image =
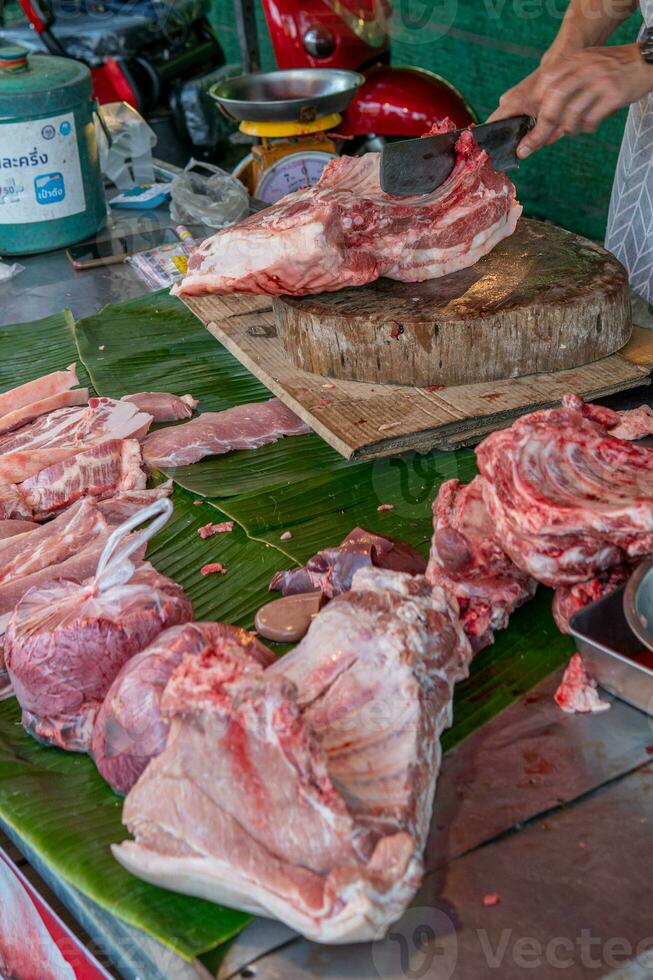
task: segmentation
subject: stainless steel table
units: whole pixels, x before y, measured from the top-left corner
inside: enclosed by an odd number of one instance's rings
[[[54,875],[12,834],[12,841],[116,969],[118,976],[156,980],[207,977],[271,980],[306,980],[310,977],[367,980],[478,980],[527,976],[545,980],[562,975],[567,979],[602,977],[625,980],[653,977],[653,926],[649,910],[653,845],[653,720],[616,700],[608,713],[590,717],[562,715],[552,699],[560,671],[464,741],[445,757],[437,791],[432,834],[426,853],[427,875],[412,908],[381,942],[341,947],[318,947],[277,924],[258,919],[232,943],[219,964],[211,961],[187,963],[159,944],[111,916]],[[31,321],[68,307],[76,318],[92,314],[107,304],[142,294],[146,288],[124,264],[75,273],[62,252],[21,259],[27,271],[0,288],[0,324]],[[489,893],[499,894],[498,904],[487,908],[482,898]],[[619,401],[623,404],[641,402],[645,389]],[[647,311],[638,307],[637,321],[647,325]]]

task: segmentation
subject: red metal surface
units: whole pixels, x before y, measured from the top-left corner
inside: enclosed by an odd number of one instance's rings
[[[387,136],[421,136],[435,123],[449,116],[459,128],[475,121],[473,114],[460,93],[449,83],[435,74],[416,68],[377,66],[366,72],[367,79],[345,114],[337,130],[344,135],[355,135],[372,133]]]
[[[388,49],[388,39],[383,26],[375,14],[380,4],[374,0],[288,0],[263,0],[263,6],[278,67],[282,69],[302,67],[331,67],[347,69],[356,69],[383,54]],[[332,33],[335,44],[333,52],[329,57],[318,58],[311,55],[304,46],[303,39],[307,31],[314,27],[323,27]]]
[[[98,102],[102,104],[118,101],[124,101],[138,110],[139,105],[137,96],[124,73],[119,62],[111,58],[106,58],[102,65],[91,68],[92,81],[94,94]]]
[[[351,136],[373,133],[386,136],[421,136],[435,122],[449,116],[459,128],[476,120],[460,93],[449,83],[433,73],[416,68],[391,67],[379,62],[389,51],[389,41],[385,28],[390,11],[390,0],[262,0],[278,67],[283,69],[318,66],[351,69],[372,65],[365,72],[367,79],[345,114],[337,132]],[[333,36],[334,50],[326,57],[314,57],[306,48],[304,39],[310,28],[321,28]]]

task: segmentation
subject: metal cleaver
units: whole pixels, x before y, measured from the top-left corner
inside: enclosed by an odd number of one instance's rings
[[[456,161],[455,143],[463,130],[459,129],[450,132],[387,144],[382,151],[380,174],[381,189],[388,194],[398,196],[408,196],[431,193],[450,176]],[[536,122],[531,116],[519,115],[472,127],[471,131],[476,141],[489,155],[495,168],[499,170],[505,170],[518,166],[516,147]]]

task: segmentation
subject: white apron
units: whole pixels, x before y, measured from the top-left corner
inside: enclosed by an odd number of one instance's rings
[[[605,245],[622,263],[628,271],[631,288],[649,303],[653,303],[653,92],[630,106],[616,170],[609,211]],[[653,27],[653,0],[639,0],[645,25]]]

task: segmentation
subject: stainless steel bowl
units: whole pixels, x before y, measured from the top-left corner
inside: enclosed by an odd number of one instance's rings
[[[345,110],[353,98],[358,88],[365,80],[364,76],[357,72],[335,69],[308,68],[249,74],[223,80],[210,88],[209,94],[227,116],[237,121],[268,122],[280,121],[311,122],[317,118]]]
[[[647,559],[637,567],[626,584],[623,596],[623,607],[625,616],[629,626],[641,642],[653,651],[653,559]]]

